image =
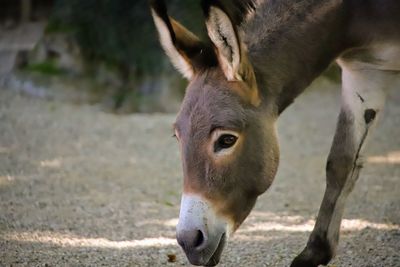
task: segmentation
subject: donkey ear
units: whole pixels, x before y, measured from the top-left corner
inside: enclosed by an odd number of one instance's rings
[[[218,59],[226,78],[230,81],[239,81],[244,80],[241,73],[241,64],[243,63],[242,54],[242,46],[240,42],[238,34],[228,15],[223,10],[218,7],[212,5],[205,9],[207,31],[210,38],[217,50]]]
[[[218,1],[203,1],[203,7],[206,18],[206,25],[209,36],[216,49],[219,64],[223,70],[224,74],[228,81],[244,81],[248,86],[248,88],[239,93],[244,97],[249,100],[249,102],[255,106],[259,105],[261,101],[259,95],[254,69],[249,61],[245,50],[245,46],[241,41],[237,30],[229,15],[224,11]]]
[[[203,45],[199,38],[176,21],[168,16],[164,1],[159,1],[155,0],[150,2],[152,15],[159,35],[161,45],[177,70],[186,78],[190,80],[193,76],[195,71],[195,63],[191,60],[195,55],[200,53]]]

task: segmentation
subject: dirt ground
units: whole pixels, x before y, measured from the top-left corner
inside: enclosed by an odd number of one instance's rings
[[[174,115],[114,115],[103,112],[96,105],[78,105],[31,98],[0,88],[0,266],[190,266],[174,239],[180,200],[181,172],[178,148],[175,139],[171,138]],[[314,223],[325,185],[325,162],[333,135],[339,107],[339,89],[326,82],[321,82],[313,89],[307,90],[282,116],[279,123],[279,132],[281,148],[281,164],[273,186],[261,197],[252,213],[229,243],[223,255],[220,266],[288,266],[295,255],[303,248]],[[337,256],[330,266],[379,267],[400,267],[400,90],[392,90],[389,96],[387,107],[376,131],[371,139],[365,165],[355,190],[349,199],[342,226],[341,241]],[[168,263],[168,254],[176,255],[176,262]]]

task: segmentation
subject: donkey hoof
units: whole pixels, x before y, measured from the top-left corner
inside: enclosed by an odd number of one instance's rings
[[[328,251],[322,250],[311,250],[306,248],[306,249],[293,260],[290,267],[317,267],[320,265],[327,265],[331,259],[332,258],[332,254]]]
[[[301,254],[295,258],[291,264],[290,267],[318,267],[318,264],[315,264],[313,260],[309,258],[303,257],[303,255]]]

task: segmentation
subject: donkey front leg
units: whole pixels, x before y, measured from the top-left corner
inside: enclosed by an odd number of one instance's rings
[[[316,267],[321,264],[326,265],[335,254],[339,238],[340,225],[346,200],[358,178],[362,163],[362,154],[369,134],[384,106],[385,98],[385,88],[389,81],[390,74],[382,71],[357,67],[361,63],[353,64],[349,62],[339,61],[342,68],[342,90],[341,111],[338,119],[336,131],[326,167],[326,191],[319,212],[316,223],[305,249],[292,262],[291,267]]]

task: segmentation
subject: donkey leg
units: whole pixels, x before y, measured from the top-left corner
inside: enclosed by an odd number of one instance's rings
[[[292,262],[291,267],[316,267],[321,264],[326,265],[335,254],[339,238],[340,225],[346,200],[358,178],[362,163],[362,154],[369,134],[384,106],[385,96],[385,88],[390,79],[390,73],[371,69],[357,68],[350,63],[340,62],[342,69],[342,90],[341,111],[338,119],[336,131],[326,167],[326,190],[315,225],[305,249]]]

